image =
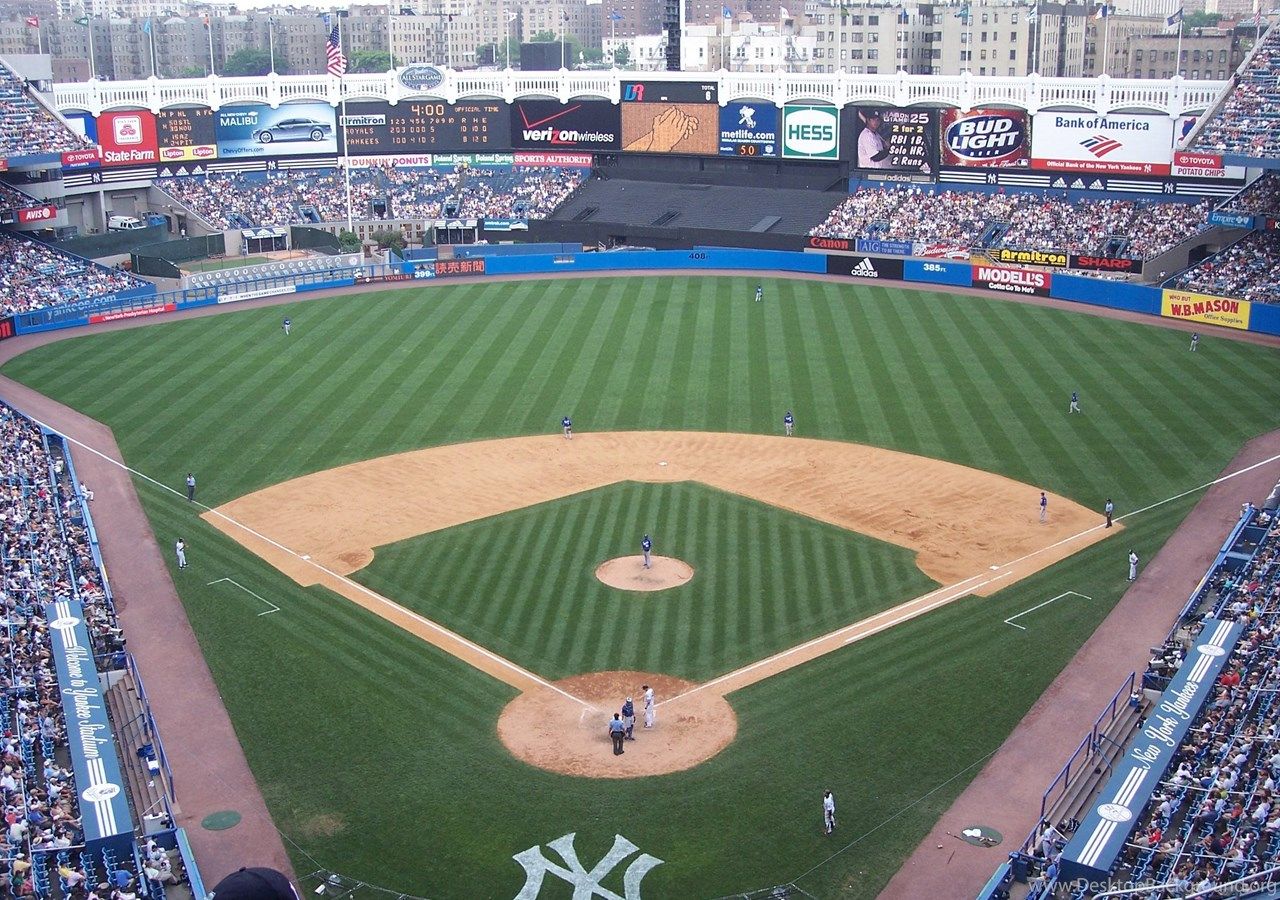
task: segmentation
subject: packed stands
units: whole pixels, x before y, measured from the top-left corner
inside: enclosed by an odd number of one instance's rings
[[[28,89],[21,78],[0,61],[0,158],[60,152],[84,148],[90,145],[85,139],[70,130],[28,95]]]
[[[544,218],[578,187],[582,176],[578,170],[542,169],[518,169],[508,172],[484,169],[451,172],[428,169],[359,169],[351,174],[352,208],[356,220],[401,219],[434,219],[446,217],[446,206],[457,203],[457,211],[447,214],[465,218]],[[279,172],[266,176],[216,175],[163,179],[156,185],[216,229],[338,221],[347,219],[345,177],[339,170],[321,173]]]
[[[1233,212],[1250,213],[1275,216],[1280,214],[1280,175],[1269,173],[1257,179],[1239,193],[1222,204],[1222,208]]]
[[[65,254],[43,244],[24,240],[6,233],[0,233],[0,314],[14,314],[107,295],[139,286],[144,283],[128,273],[103,267],[83,259]]]
[[[810,234],[851,239],[875,239],[924,243],[932,255],[947,251],[962,252],[974,247],[1005,247],[1051,249],[1113,257],[1152,258],[1197,233],[1207,225],[1209,206],[1110,199],[1071,201],[1033,193],[985,193],[904,186],[889,188],[860,188],[830,213],[825,222],[811,230]]]
[[[1280,157],[1280,29],[1273,25],[1268,31],[1256,52],[1236,78],[1231,94],[1193,142],[1197,149],[1257,157]]]
[[[0,210],[26,207],[35,205],[40,202],[8,184],[0,182]]]
[[[1185,272],[1176,279],[1177,287],[1191,291],[1263,303],[1280,303],[1280,230],[1256,231]]]

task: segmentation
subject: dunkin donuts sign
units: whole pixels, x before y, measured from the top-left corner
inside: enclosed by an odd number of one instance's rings
[[[981,265],[973,265],[972,270],[972,286],[1009,293],[1049,297],[1052,274],[1046,271],[1032,270]]]

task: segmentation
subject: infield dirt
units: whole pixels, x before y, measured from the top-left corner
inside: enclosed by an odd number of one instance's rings
[[[991,594],[1120,530],[1103,530],[1100,514],[1050,493],[1047,522],[1038,521],[1039,488],[966,466],[858,444],[791,437],[695,432],[618,432],[612,433],[522,437],[443,446],[368,460],[290,480],[241,497],[203,515],[206,520],[305,586],[319,583],[522,691],[501,718],[497,731],[512,754],[544,769],[589,777],[630,777],[682,770],[710,758],[732,741],[737,725],[726,694],[966,596]],[[553,683],[345,577],[368,564],[380,546],[622,481],[696,481],[915,551],[918,567],[945,587],[697,686],[654,673],[589,673]],[[665,716],[647,744],[662,751],[627,755],[625,764],[613,757],[599,717],[645,680],[663,685]]]

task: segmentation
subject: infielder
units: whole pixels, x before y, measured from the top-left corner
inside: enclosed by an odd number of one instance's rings
[[[175,552],[179,569],[187,567],[187,563],[185,553],[185,543],[180,537],[175,544]]]
[[[646,570],[651,568],[651,555],[652,543],[649,535],[647,533],[643,536],[641,544],[643,555],[643,566]]]
[[[792,413],[788,410],[784,416],[784,428],[786,436],[790,436],[793,434],[794,420]]]
[[[653,727],[656,717],[656,707],[653,688],[648,685],[643,685],[644,715],[645,721],[644,728],[648,729]]]
[[[1078,395],[1078,391],[1072,391],[1070,400],[1069,413],[1076,413],[1081,412],[1079,405]]]
[[[194,474],[189,472],[186,478],[186,488],[188,501],[194,501],[196,490],[196,480]]]
[[[1128,580],[1131,582],[1136,580],[1137,574],[1137,568],[1139,559],[1135,550],[1131,550],[1128,557],[1129,565],[1129,573]]]
[[[823,818],[826,834],[832,834],[836,824],[835,802],[831,791],[829,789],[824,791],[822,804],[823,806]]]
[[[755,302],[761,302],[763,299],[763,291],[762,284],[758,283],[755,292]]]
[[[1106,519],[1106,523],[1105,527],[1109,528],[1113,527],[1113,519],[1114,505],[1110,497],[1108,498],[1104,506],[1104,512]]]
[[[1043,525],[1047,520],[1047,497],[1044,491],[1040,492],[1039,507],[1039,520]]]
[[[572,439],[572,422],[570,416],[564,416],[562,419],[562,427],[564,435],[567,439]]]

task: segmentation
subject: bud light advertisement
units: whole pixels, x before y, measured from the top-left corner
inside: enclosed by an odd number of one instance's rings
[[[942,165],[952,167],[1028,167],[1030,163],[1030,132],[1029,117],[1023,109],[988,108],[963,111],[956,109],[947,109],[942,112],[940,123],[941,136],[940,145]]]

